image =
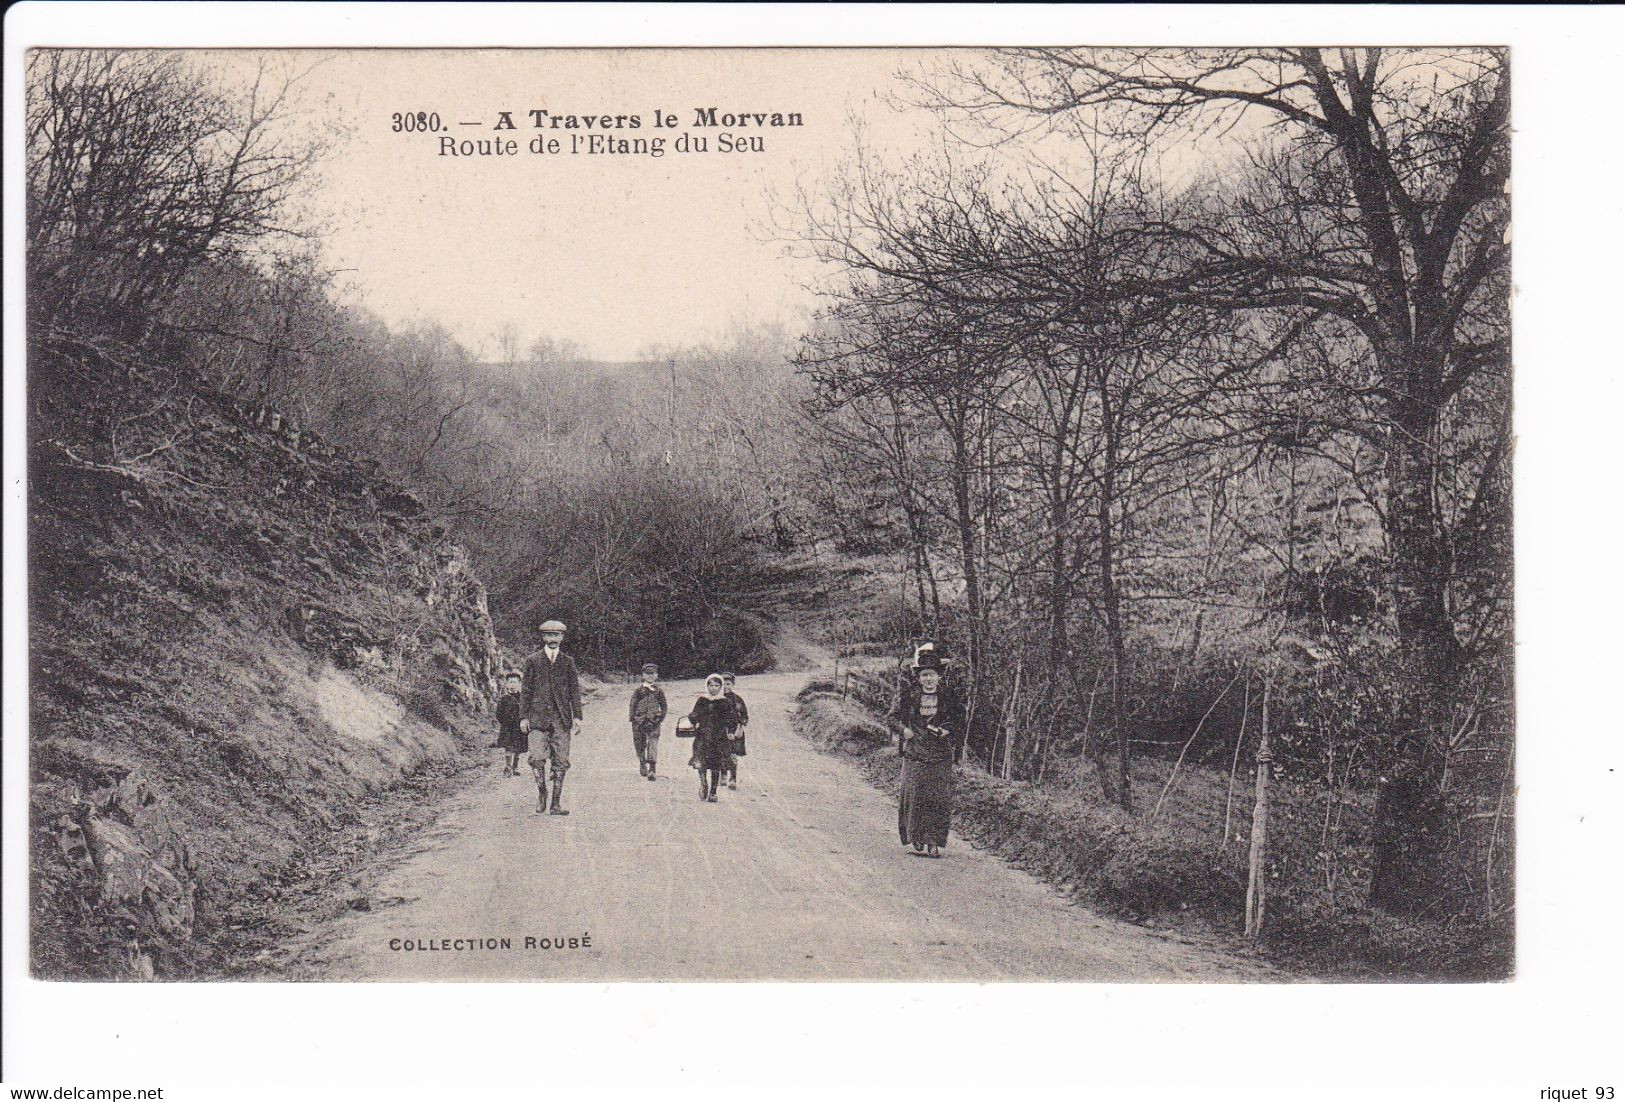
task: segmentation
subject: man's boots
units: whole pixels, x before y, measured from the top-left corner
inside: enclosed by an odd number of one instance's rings
[[[536,809],[536,814],[542,814],[547,810],[548,802],[548,787],[546,779],[542,776],[538,774],[536,779],[538,795],[538,803]]]
[[[567,815],[570,813],[560,806],[563,783],[563,776],[561,775],[553,778],[553,788],[549,813],[553,815]]]

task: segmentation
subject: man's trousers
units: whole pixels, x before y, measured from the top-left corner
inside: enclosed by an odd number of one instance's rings
[[[541,730],[533,727],[528,736],[528,763],[539,777],[546,768],[554,779],[562,778],[570,767],[569,754],[571,733],[568,729],[561,731],[551,729]]]

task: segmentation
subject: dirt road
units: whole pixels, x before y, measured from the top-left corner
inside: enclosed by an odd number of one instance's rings
[[[738,791],[723,790],[716,805],[698,801],[696,775],[683,767],[689,746],[666,733],[661,742],[661,777],[652,784],[640,778],[625,717],[625,690],[612,687],[589,701],[566,790],[567,818],[533,814],[535,791],[528,778],[504,779],[494,750],[490,776],[461,793],[412,852],[377,871],[367,886],[370,910],[353,912],[291,962],[289,975],[312,979],[627,980],[1230,980],[1271,978],[1262,968],[1214,950],[1092,915],[1027,875],[953,837],[944,860],[919,859],[898,845],[892,799],[871,788],[848,763],[818,752],[790,730],[789,715],[802,675],[772,674],[740,679],[753,718]],[[674,711],[687,710],[700,686],[684,681],[666,686]]]

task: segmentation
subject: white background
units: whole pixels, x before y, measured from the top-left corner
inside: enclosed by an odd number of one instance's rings
[[[1625,249],[1625,170],[1620,151],[1625,15],[1615,8],[941,8],[496,6],[23,4],[7,12],[5,55],[4,1072],[8,1087],[166,1087],[166,1099],[600,1096],[590,1085],[645,1083],[662,1098],[812,1095],[912,1095],[899,1081],[951,1096],[1078,1096],[1301,1098],[1448,1098],[1539,1099],[1541,1087],[1625,1086],[1621,1048],[1621,712],[1620,582],[1622,253]],[[1513,54],[1519,689],[1519,944],[1517,980],[1499,985],[1289,987],[1048,985],[88,985],[35,983],[27,976],[26,661],[20,132],[22,52],[31,45],[195,46],[1252,44],[1257,43],[1512,44]],[[696,1048],[696,1033],[735,1040]]]

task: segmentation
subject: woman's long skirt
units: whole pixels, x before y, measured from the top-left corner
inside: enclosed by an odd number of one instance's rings
[[[929,763],[905,759],[903,763],[898,825],[901,842],[906,845],[913,844],[945,846],[948,839],[952,782],[952,761]]]

